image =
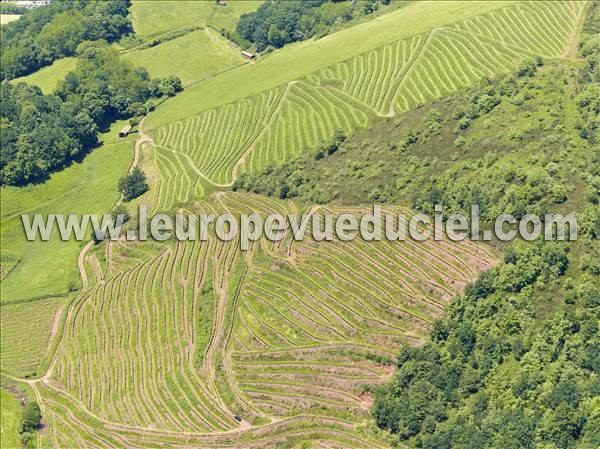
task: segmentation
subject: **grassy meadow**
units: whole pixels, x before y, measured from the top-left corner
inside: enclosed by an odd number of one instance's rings
[[[238,19],[242,14],[255,11],[263,2],[263,0],[231,0],[225,5],[215,6],[206,24],[219,32],[222,29],[229,31],[235,31]]]
[[[239,17],[243,13],[254,11],[259,7],[263,0],[236,0],[228,1],[226,5],[216,5],[215,1],[162,0],[151,1],[138,0],[133,0],[130,15],[135,33],[143,40],[157,37],[170,31],[196,25],[209,26],[218,31],[222,29],[234,31]]]
[[[19,14],[0,14],[0,26],[4,25],[17,20],[21,17]]]
[[[231,43],[224,39],[215,31],[209,28],[205,28],[191,32],[182,36],[153,47],[123,53],[122,59],[130,61],[135,65],[145,67],[148,71],[151,77],[165,77],[171,75],[179,76],[184,86],[201,80],[227,68],[242,64],[246,62],[239,54],[239,50],[232,47]]]
[[[231,1],[225,6],[216,6],[214,2],[169,0],[148,1],[140,0],[132,3],[130,16],[136,36],[139,42],[131,44],[131,49],[124,48],[118,43],[113,44],[122,51],[122,58],[136,65],[146,67],[152,77],[179,76],[185,86],[205,79],[215,74],[246,62],[240,55],[240,51],[218,33],[222,29],[234,31],[237,20],[241,14],[255,10],[263,1]],[[25,82],[40,87],[45,94],[53,92],[67,73],[75,68],[76,58],[67,57],[57,60],[51,65],[26,76],[16,78],[10,82]],[[149,47],[143,44],[162,37],[166,39],[159,44]],[[167,36],[183,29],[183,34],[172,39]],[[186,30],[191,27],[199,27],[202,29]]]
[[[51,94],[58,86],[59,82],[63,80],[67,73],[75,69],[76,59],[68,57],[66,58],[59,59],[49,66],[43,68],[29,75],[17,78],[11,81],[13,83],[23,82],[37,86],[42,90],[44,94]]]
[[[130,18],[132,22],[135,33],[143,40],[156,37],[169,31],[190,26],[205,24],[213,9],[213,2],[205,1],[165,0],[152,1],[134,0],[130,9]]]
[[[21,405],[19,400],[4,390],[0,390],[0,446],[4,449],[21,449],[21,444],[18,435],[18,429],[21,417]]]

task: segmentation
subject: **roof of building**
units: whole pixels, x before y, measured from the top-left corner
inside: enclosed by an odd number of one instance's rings
[[[120,134],[126,134],[130,132],[132,128],[132,126],[130,125],[125,125],[121,130],[119,133]]]

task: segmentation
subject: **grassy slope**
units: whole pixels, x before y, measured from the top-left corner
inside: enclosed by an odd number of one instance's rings
[[[269,58],[273,58],[277,55],[274,55],[270,57],[266,59],[265,58],[265,63],[271,59]],[[259,65],[260,67],[260,64]]]
[[[134,30],[143,40],[157,36],[171,30],[188,26],[204,24],[213,7],[213,2],[203,1],[133,1],[130,10],[130,16]]]
[[[135,32],[144,40],[158,36],[172,30],[195,25],[210,26],[217,30],[224,29],[234,31],[240,14],[256,10],[263,0],[239,0],[229,1],[226,6],[217,6],[214,1],[191,1],[171,0],[141,1],[133,1],[130,16]]]
[[[235,31],[238,19],[241,14],[255,11],[264,0],[234,0],[228,2],[226,6],[216,6],[212,14],[209,19],[207,24],[217,30],[225,29],[231,31]]]
[[[466,18],[481,14],[499,7],[506,6],[508,2],[419,2],[325,37],[316,41],[309,40],[290,45],[260,60],[256,64],[246,65],[195,86],[164,105],[149,118],[146,125],[153,127],[181,119],[199,112],[249,96],[292,80],[298,79],[319,69],[362,53],[392,41],[397,40]]]
[[[3,449],[17,449],[21,447],[18,435],[18,429],[21,412],[20,404],[17,398],[4,391],[0,390],[0,446]]]
[[[493,78],[513,70],[525,59],[537,54],[552,58],[560,57],[571,43],[573,29],[581,11],[575,3],[514,4],[479,16],[457,21],[378,47],[331,65],[333,57],[321,61],[324,67],[301,78],[194,115],[154,128],[152,134],[157,146],[174,166],[190,165],[201,177],[221,186],[229,184],[242,171],[256,172],[269,164],[297,156],[331,136],[337,127],[348,131],[368,126],[373,115],[389,117],[399,112],[414,109],[431,101],[474,84],[484,77]],[[150,128],[166,116],[185,115],[210,106],[215,91],[225,103],[229,94],[251,92],[287,72],[301,69],[332,53],[323,48],[324,39],[278,51],[253,64],[234,69],[190,88],[179,97],[164,104],[148,121]],[[407,7],[354,27],[331,36],[338,45],[342,37],[362,37],[371,24],[378,23],[386,30],[411,8]],[[272,62],[294,49],[298,50],[297,62],[281,61],[283,67],[247,84],[243,74],[255,76],[265,68],[276,69]],[[302,50],[308,49],[319,54],[303,65]],[[505,20],[505,16],[515,17],[515,23],[528,26],[513,26]],[[226,89],[223,83],[228,81],[236,84]],[[479,27],[479,23],[490,23],[484,30]],[[202,99],[194,96],[202,92]]]
[[[67,57],[56,61],[51,65],[43,68],[29,75],[17,78],[12,81],[13,83],[24,82],[40,87],[45,94],[49,94],[55,90],[59,82],[65,77],[67,73],[75,68],[76,60],[75,58]]]
[[[206,29],[198,30],[151,48],[125,53],[123,59],[130,61],[135,65],[147,68],[151,77],[163,77],[171,75],[179,76],[185,86],[191,83],[229,67],[241,64],[245,62],[240,55],[238,50],[234,49],[229,42],[224,39],[212,29]]]
[[[103,213],[108,212],[118,197],[116,187],[118,179],[126,173],[132,157],[134,135],[123,142],[116,139],[116,132],[124,124],[120,122],[115,124],[107,134],[100,137],[105,143],[85,158],[82,163],[76,163],[64,170],[55,174],[45,183],[21,188],[3,187],[1,191],[2,204],[1,229],[2,259],[19,260],[12,273],[2,281],[2,301],[6,302],[48,294],[62,294],[80,284],[76,260],[81,244],[75,241],[64,243],[54,236],[49,242],[26,242],[19,213]]]

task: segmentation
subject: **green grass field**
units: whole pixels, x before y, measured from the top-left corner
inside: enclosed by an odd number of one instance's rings
[[[202,27],[203,29],[188,32],[174,39],[167,39],[159,45],[147,48],[123,50],[122,57],[136,65],[146,67],[152,77],[179,76],[185,86],[208,78],[215,74],[246,62],[240,55],[239,49],[234,48],[230,42],[221,36],[218,31],[222,29],[234,30],[240,14],[255,10],[263,1],[231,1],[226,6],[218,7],[211,1],[181,1],[177,0],[153,1],[133,1],[130,17],[137,35],[144,43],[188,27]],[[53,92],[67,73],[75,68],[76,59],[68,57],[57,60],[51,65],[29,75],[17,78],[10,82],[24,82],[38,86],[45,94]]]
[[[151,1],[141,0],[133,0],[130,15],[136,34],[143,40],[156,37],[173,30],[195,25],[210,26],[217,30],[224,29],[234,31],[238,19],[241,14],[256,10],[263,0],[236,0],[230,1],[224,6],[217,6],[215,1],[164,0]]]
[[[0,14],[0,26],[18,20],[21,16],[17,14]]]
[[[163,77],[171,75],[177,75],[185,86],[203,79],[228,68],[245,63],[238,50],[232,47],[231,43],[224,39],[216,32],[209,28],[192,32],[154,47],[124,53],[122,58],[140,66],[147,68],[151,77]]]
[[[12,395],[0,389],[0,446],[3,449],[21,449],[21,444],[18,435],[18,428],[21,417],[21,408],[20,401]]]
[[[254,11],[263,3],[263,0],[233,0],[228,2],[226,6],[216,6],[209,18],[207,25],[218,31],[223,29],[230,31],[235,31],[238,19],[242,14]]]
[[[130,10],[130,18],[132,22],[135,33],[144,40],[158,36],[172,30],[189,26],[198,25],[203,25],[206,21],[213,9],[213,2],[203,1],[167,0],[149,1],[137,0],[132,2]]]
[[[107,213],[119,197],[116,188],[118,179],[126,173],[133,156],[133,136],[121,142],[115,134],[124,123],[116,123],[106,135],[101,135],[100,139],[104,141],[103,145],[93,151],[80,163],[76,163],[64,170],[53,174],[50,180],[40,185],[31,185],[23,188],[3,187],[0,192],[2,201],[1,230],[2,249],[0,258],[10,264],[11,273],[2,280],[2,303],[46,295],[63,295],[70,290],[78,288],[80,283],[76,260],[83,244],[75,241],[62,242],[55,232],[49,242],[40,241],[29,242],[25,239],[20,214],[47,213]]]
[[[41,88],[44,94],[52,93],[58,86],[59,82],[64,79],[67,73],[75,69],[76,62],[76,58],[63,58],[57,60],[51,65],[43,68],[29,75],[17,78],[11,81],[13,83],[23,82],[37,86]]]

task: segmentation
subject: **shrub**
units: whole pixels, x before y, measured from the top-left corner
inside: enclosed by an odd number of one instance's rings
[[[40,426],[42,417],[40,407],[36,401],[29,401],[22,411],[21,423],[19,433],[22,434],[29,433],[33,431],[38,430]]]

